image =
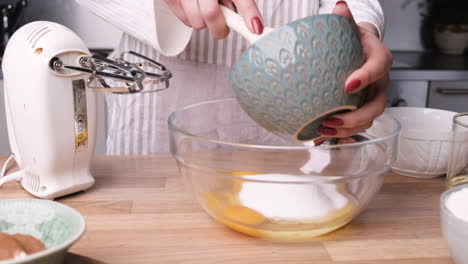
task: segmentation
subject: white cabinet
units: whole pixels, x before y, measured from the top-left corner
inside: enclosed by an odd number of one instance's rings
[[[428,81],[401,81],[391,81],[389,89],[387,105],[390,106],[398,106],[421,107],[426,107],[428,91]]]
[[[392,81],[390,84],[387,106],[392,106],[426,107],[446,110],[458,112],[468,112],[468,81]]]
[[[468,81],[447,81],[443,82],[439,81],[437,82],[431,82],[430,85],[428,101],[428,106],[432,108],[436,108],[458,112],[468,112]]]

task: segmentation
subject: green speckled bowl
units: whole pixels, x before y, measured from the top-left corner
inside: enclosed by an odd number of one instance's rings
[[[85,221],[82,215],[73,209],[60,203],[52,201],[35,199],[27,199],[21,200],[0,200],[0,232],[11,234],[19,233],[30,235],[42,241],[45,245],[47,249],[44,251],[29,255],[23,259],[17,260],[0,261],[1,264],[58,264],[63,262],[67,254],[68,249],[81,238],[85,231]]]
[[[271,132],[289,140],[302,141],[308,141],[319,137],[318,130],[323,120],[332,115],[340,112],[354,110],[360,107],[365,101],[365,91],[350,95],[344,92],[345,82],[349,74],[361,67],[364,61],[363,51],[357,30],[350,20],[342,16],[329,14],[304,18],[282,27],[268,34],[255,43],[243,54],[232,68],[230,76],[230,83],[241,106],[248,115],[260,125]]]

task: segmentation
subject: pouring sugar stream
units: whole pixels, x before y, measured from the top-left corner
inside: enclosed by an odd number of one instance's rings
[[[252,45],[232,68],[230,82],[238,101],[245,112],[262,127],[284,138],[303,142],[311,141],[303,144],[308,147],[315,145],[312,140],[319,137],[317,130],[322,120],[335,113],[348,110],[355,110],[363,101],[363,94],[355,95],[346,95],[343,90],[345,78],[362,64],[362,48],[358,37],[350,21],[343,17],[330,15],[305,18],[278,29],[266,28],[261,36],[251,33],[240,16],[225,7],[221,7],[229,27],[244,36]],[[230,209],[221,213],[241,222],[251,218],[257,224],[263,223],[263,218],[274,221],[282,221],[300,223],[320,223],[348,206],[352,207],[357,201],[345,192],[345,188],[340,188],[334,184],[315,184],[299,185],[264,184],[252,182],[242,182],[234,186],[234,190],[225,190],[226,193],[235,192],[227,197],[223,194],[219,197],[210,192],[205,195],[205,204],[216,212],[223,205]],[[311,147],[309,159],[300,169],[306,174],[316,173],[320,174],[331,162],[330,152]],[[278,182],[300,182],[303,176],[284,174],[264,174],[234,173],[245,180],[266,180],[273,179]],[[337,56],[346,49],[349,55],[342,59],[342,64],[338,65]],[[323,44],[328,41],[332,47],[329,53]],[[239,231],[246,230],[231,223],[231,227]],[[324,70],[323,65],[331,66]],[[327,71],[325,78],[322,71]],[[354,212],[350,208],[349,215]],[[312,70],[311,65],[317,68]]]

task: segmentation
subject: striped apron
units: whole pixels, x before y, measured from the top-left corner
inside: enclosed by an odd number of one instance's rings
[[[167,121],[169,114],[178,108],[199,102],[234,97],[228,83],[229,68],[247,46],[247,42],[236,33],[231,33],[225,40],[214,40],[207,29],[193,33],[191,41],[184,52],[176,57],[163,57],[154,49],[125,33],[117,50],[116,54],[126,50],[133,50],[162,62],[168,68],[173,72],[173,78],[169,89],[158,93],[124,95],[106,94],[107,119],[107,155],[144,155],[169,152],[169,143]],[[264,17],[265,25],[276,27],[283,25],[300,18],[318,13],[319,5],[319,0],[302,1],[274,0],[258,0],[257,4]]]

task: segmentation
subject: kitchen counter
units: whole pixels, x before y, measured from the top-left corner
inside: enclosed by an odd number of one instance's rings
[[[183,185],[174,160],[169,156],[154,156],[114,157],[96,157],[93,167],[93,172],[96,178],[96,185],[86,192],[71,195],[57,200],[78,210],[86,217],[87,231],[81,240],[73,246],[66,264],[173,263],[270,263],[363,264],[422,264],[452,264],[439,227],[439,197],[444,189],[444,179],[413,179],[389,173],[382,189],[366,211],[345,227],[307,243],[289,244],[276,244],[245,236],[229,230],[218,224],[208,217],[192,199],[191,195]],[[31,197],[15,182],[7,184],[0,189],[0,199]],[[0,158],[0,165],[4,162],[5,158]]]
[[[435,53],[425,52],[408,52],[394,51],[393,54],[394,63],[390,72],[390,76],[391,80],[421,81],[464,81],[468,80],[468,56],[455,56],[443,55]]]

